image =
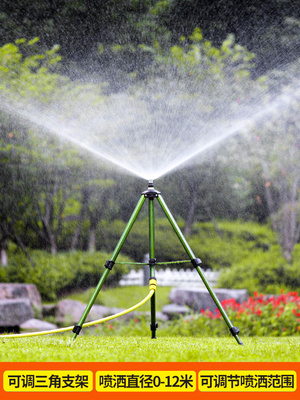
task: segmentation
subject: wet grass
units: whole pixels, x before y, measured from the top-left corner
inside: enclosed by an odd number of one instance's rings
[[[300,337],[273,338],[260,337],[243,338],[244,346],[238,345],[233,338],[202,338],[162,337],[152,341],[149,337],[127,337],[79,336],[74,343],[71,339],[71,334],[35,337],[20,339],[0,339],[0,362],[7,362],[300,362]]]

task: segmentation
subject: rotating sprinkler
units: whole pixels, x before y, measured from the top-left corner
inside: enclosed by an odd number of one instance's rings
[[[33,332],[24,334],[0,335],[0,338],[17,338],[51,334],[69,331],[73,331],[72,339],[75,340],[83,328],[89,327],[119,317],[137,309],[150,300],[150,304],[151,318],[150,322],[151,338],[156,340],[156,333],[158,326],[156,319],[156,299],[155,295],[157,286],[155,275],[155,269],[157,265],[161,265],[191,262],[192,266],[195,268],[213,300],[228,327],[230,332],[236,340],[239,345],[243,345],[238,335],[240,330],[232,324],[221,303],[215,294],[204,274],[200,266],[202,262],[200,258],[196,258],[193,252],[168,208],[159,191],[155,190],[153,180],[149,180],[147,190],[141,193],[141,196],[110,258],[105,264],[105,270],[100,279],[77,325],[53,330],[38,332]],[[90,322],[86,323],[85,321],[102,287],[110,272],[116,263],[117,258],[136,220],[146,200],[148,199],[149,244],[149,261],[146,265],[148,265],[150,270],[149,293],[141,302],[130,308],[114,315]],[[157,262],[155,255],[154,200],[157,200],[160,206],[176,234],[189,259],[169,262]],[[133,263],[136,264],[145,265],[144,263]]]
[[[149,180],[147,190],[141,193],[141,196],[118,242],[110,259],[106,261],[105,265],[106,269],[99,281],[97,286],[77,325],[73,327],[73,337],[74,341],[84,326],[84,323],[109,273],[115,265],[118,255],[147,198],[148,200],[148,212],[149,234],[149,261],[148,263],[150,271],[150,282],[156,282],[155,273],[155,266],[163,264],[172,264],[175,262],[157,262],[155,255],[154,203],[154,200],[157,200],[165,215],[169,221],[179,240],[189,258],[189,260],[197,271],[199,275],[211,296],[222,316],[229,329],[230,333],[234,336],[238,344],[243,345],[238,335],[239,331],[238,327],[233,326],[222,305],[213,291],[200,266],[202,261],[194,256],[193,252],[168,208],[159,191],[155,190],[153,180]],[[150,322],[151,338],[155,340],[158,326],[156,319],[156,300],[155,290],[150,299],[151,318]],[[177,263],[184,263],[188,260],[177,261]]]

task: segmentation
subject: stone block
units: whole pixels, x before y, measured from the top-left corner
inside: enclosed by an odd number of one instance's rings
[[[34,319],[30,319],[24,322],[20,325],[20,329],[21,331],[32,332],[49,331],[57,328],[58,327],[54,324],[48,322],[33,318]]]
[[[79,301],[71,300],[66,299],[59,302],[58,302],[56,310],[56,315],[55,315],[57,323],[66,324],[77,324],[80,319],[85,309],[85,305]]]
[[[13,327],[21,325],[25,321],[34,317],[33,309],[32,309],[30,299],[7,299],[5,300],[0,300],[0,327]]]
[[[29,299],[32,305],[32,307],[40,311],[42,307],[41,297],[39,292],[34,284],[9,283],[0,283],[0,300],[9,299],[17,299],[22,298]]]
[[[203,308],[204,310],[208,309],[214,311],[217,307],[212,298],[210,294],[206,288],[172,288],[169,295],[169,300],[173,303],[180,305],[185,305],[189,307],[196,312],[200,312]],[[240,303],[248,299],[248,294],[246,289],[221,289],[214,289],[214,293],[220,302],[226,299],[230,299],[234,298],[238,302]]]
[[[57,305],[55,304],[46,304],[42,306],[42,317],[44,318],[51,317],[55,317],[57,310]]]
[[[99,305],[93,305],[90,311],[89,316],[90,320],[96,320],[112,315],[121,311],[122,311],[122,309],[116,308],[110,308],[105,306]]]
[[[187,306],[183,305],[173,304],[168,304],[164,306],[163,305],[162,312],[163,313],[167,315],[169,319],[174,319],[178,318],[182,315],[185,315],[190,314],[190,310]]]

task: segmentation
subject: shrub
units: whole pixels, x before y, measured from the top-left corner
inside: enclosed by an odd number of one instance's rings
[[[230,267],[246,260],[252,260],[256,254],[268,254],[269,250],[277,243],[275,235],[267,225],[261,225],[257,223],[238,221],[220,221],[218,224],[218,233],[212,222],[199,223],[194,224],[192,234],[188,241],[195,254],[202,259],[204,265],[214,269],[222,269],[225,267]]]
[[[299,291],[300,287],[300,259],[296,257],[294,262],[292,265],[288,264],[282,255],[280,247],[276,244],[267,252],[255,252],[251,258],[241,260],[240,262],[229,269],[224,269],[221,273],[218,283],[219,287],[237,288],[235,289],[246,288],[250,293],[256,291],[267,293],[279,294],[282,287],[286,291]],[[295,255],[300,249],[300,247],[298,244],[294,251]]]
[[[188,259],[188,258],[183,248],[168,221],[164,218],[156,218],[155,223],[155,254],[158,261],[170,261]],[[142,262],[145,254],[149,253],[149,232],[148,219],[136,221],[124,244],[122,251],[129,256],[138,262]],[[117,243],[126,225],[123,221],[117,220],[109,224],[105,221],[102,222],[102,228],[104,232],[102,239],[102,246],[108,251],[112,251]]]
[[[220,221],[217,225],[221,234],[217,232],[212,222],[194,223],[191,235],[186,238],[196,257],[202,258],[204,268],[220,269],[234,265],[242,260],[251,259],[257,253],[267,253],[272,246],[276,244],[276,238],[271,229],[267,226],[256,223],[236,221]],[[155,254],[158,261],[171,261],[188,259],[187,255],[169,222],[166,218],[159,217],[155,219]],[[122,251],[132,258],[138,261],[142,261],[145,254],[149,252],[148,225],[148,219],[136,221],[124,244]],[[102,246],[108,251],[112,251],[119,239],[126,225],[123,221],[118,220],[111,223],[103,220],[100,228],[104,233],[100,235]],[[184,224],[180,219],[177,224],[183,230]]]
[[[57,299],[58,296],[72,291],[81,290],[96,285],[105,269],[104,265],[111,255],[103,252],[88,253],[79,251],[67,253],[60,253],[56,255],[52,255],[43,251],[34,250],[30,253],[34,266],[22,253],[18,253],[9,257],[9,266],[1,269],[1,281],[8,282],[31,283],[36,285],[43,299],[52,301]],[[107,285],[116,283],[121,277],[123,273],[127,273],[129,269],[126,264],[116,264],[110,273],[106,282]],[[130,262],[129,257],[119,256],[117,261],[124,262]]]

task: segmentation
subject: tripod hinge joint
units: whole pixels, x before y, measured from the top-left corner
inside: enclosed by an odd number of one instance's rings
[[[162,193],[158,191],[153,188],[148,188],[146,191],[142,192],[142,196],[143,194],[145,198],[150,198],[148,199],[153,200],[155,198],[160,197],[158,196]]]
[[[77,325],[75,325],[72,331],[77,335],[79,334],[82,328],[81,326]]]
[[[109,269],[109,270],[113,270],[112,269],[115,263],[113,260],[107,260],[105,263],[105,267]]]
[[[194,267],[195,268],[196,268],[203,262],[198,258],[193,258],[195,259],[191,260],[191,262]]]
[[[239,332],[240,332],[238,327],[233,326],[233,327],[230,328],[230,331],[233,336],[235,336],[239,334]]]
[[[156,258],[152,258],[150,259],[149,260],[149,266],[151,267],[155,267],[156,265]]]
[[[155,332],[156,331],[158,327],[158,323],[156,322],[154,323],[150,323],[150,328],[152,332]]]

